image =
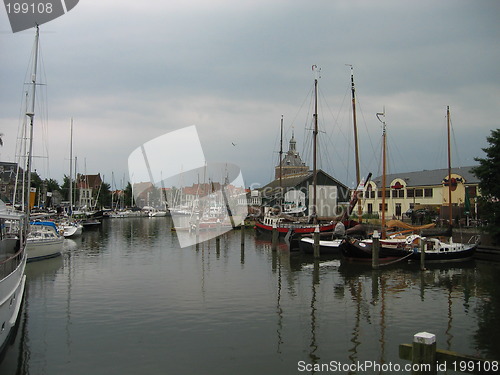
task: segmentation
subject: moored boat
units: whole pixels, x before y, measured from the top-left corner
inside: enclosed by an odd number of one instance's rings
[[[439,238],[416,236],[409,236],[407,240],[408,245],[407,247],[409,251],[413,251],[410,257],[410,261],[420,261],[421,257],[421,246],[420,241],[424,241],[424,256],[425,262],[437,263],[458,262],[472,260],[478,245],[478,238],[471,238],[472,242],[470,243],[454,243],[451,237],[448,241],[443,241]]]
[[[8,212],[4,203],[0,200],[0,310],[0,321],[2,325],[0,333],[0,354],[6,349],[10,337],[17,322],[24,295],[26,277],[24,273],[26,263],[24,215],[14,212]]]
[[[258,234],[261,234],[271,236],[274,227],[278,232],[279,236],[283,238],[289,233],[300,234],[312,234],[318,226],[320,232],[324,232],[333,231],[334,227],[334,223],[333,222],[318,224],[306,223],[299,221],[287,221],[281,217],[265,216],[263,220],[255,222],[255,228]]]
[[[54,222],[46,221],[30,222],[30,230],[26,240],[26,249],[28,262],[46,259],[62,255],[61,254],[63,245],[64,237],[59,234],[59,230]]]

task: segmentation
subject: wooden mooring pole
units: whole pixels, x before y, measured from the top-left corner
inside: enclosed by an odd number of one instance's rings
[[[272,234],[272,251],[276,251],[279,239],[279,234],[278,229],[275,223],[273,223]]]
[[[436,337],[433,333],[421,332],[414,335],[413,344],[399,344],[399,358],[412,361],[411,374],[416,375],[444,373],[447,369],[457,372],[477,374],[497,374],[500,370],[500,361],[496,360],[488,360],[461,354],[452,351],[437,349],[436,344]]]
[[[240,237],[241,249],[244,249],[245,243],[245,223],[244,221],[241,225],[240,230]]]
[[[421,271],[425,271],[425,241],[422,237],[420,240],[420,269]]]
[[[378,231],[375,230],[372,237],[373,242],[372,243],[372,269],[379,269],[379,257],[380,243],[379,239],[380,239]]]
[[[216,252],[219,253],[220,251],[220,236],[222,235],[220,235],[216,237]]]
[[[313,237],[314,237],[314,241],[313,250],[314,258],[319,258],[320,256],[320,233],[319,226],[316,226]]]

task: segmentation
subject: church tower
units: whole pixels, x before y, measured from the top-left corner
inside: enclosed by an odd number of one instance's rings
[[[288,151],[285,155],[281,163],[282,171],[282,178],[287,176],[294,175],[306,174],[310,168],[305,165],[296,149],[296,141],[294,137],[294,133],[292,131],[292,136],[289,142],[289,147]],[[278,164],[275,168],[275,179],[280,179],[280,165]]]

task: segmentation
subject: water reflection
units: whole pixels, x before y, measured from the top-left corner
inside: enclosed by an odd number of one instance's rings
[[[85,233],[81,238],[65,242],[64,256],[27,265],[27,295],[15,343],[0,366],[0,374],[104,373],[109,374],[141,373],[216,374],[297,373],[297,362],[320,364],[332,361],[349,364],[370,360],[379,363],[407,363],[398,359],[398,344],[410,342],[415,332],[426,331],[437,334],[439,348],[500,360],[500,352],[494,341],[500,334],[497,322],[500,311],[498,286],[500,281],[499,264],[472,262],[451,266],[434,265],[422,273],[416,265],[397,265],[374,271],[369,267],[342,262],[340,258],[324,257],[316,260],[312,257],[288,252],[284,246],[272,251],[270,243],[255,240],[252,230],[245,230],[245,246],[241,246],[241,231],[233,231],[199,245],[180,249],[170,228],[168,218],[132,218],[106,221],[100,230]]]

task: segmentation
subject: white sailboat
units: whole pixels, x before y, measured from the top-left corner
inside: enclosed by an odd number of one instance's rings
[[[57,228],[54,229],[51,222],[33,222],[28,228],[28,233],[26,239],[26,249],[28,261],[43,259],[60,255],[62,250],[63,237],[59,235]],[[37,25],[36,29],[35,44],[31,84],[31,109],[26,114],[30,119],[30,131],[29,138],[28,155],[26,163],[27,185],[26,191],[28,196],[25,203],[26,207],[26,213],[29,220],[30,206],[29,192],[31,188],[31,172],[33,141],[33,132],[35,112],[35,100],[37,81],[36,82],[38,61],[39,41],[39,29]]]
[[[73,177],[72,179],[73,168],[72,164],[73,158],[72,152],[73,146],[73,119],[71,119],[70,134],[70,163],[69,167],[70,171],[69,178],[69,198],[70,204],[68,216],[68,220],[60,224],[63,229],[63,237],[76,237],[81,235],[83,229],[83,225],[76,221],[72,219],[73,211]]]

